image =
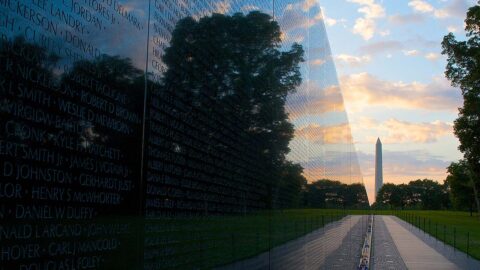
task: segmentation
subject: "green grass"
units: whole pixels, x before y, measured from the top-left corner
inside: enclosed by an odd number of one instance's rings
[[[385,214],[394,215],[408,222],[422,230],[441,241],[457,248],[475,258],[480,259],[480,220],[477,215],[470,216],[470,213],[457,211],[433,211],[411,210],[406,210],[402,211],[374,211],[375,214]]]
[[[216,266],[224,265],[260,254],[274,247],[290,241],[342,218],[346,215],[346,211],[331,209],[296,209],[294,210],[286,210],[264,211],[248,215],[201,217],[177,217],[152,220],[128,219],[119,219],[118,223],[130,223],[134,231],[123,239],[120,249],[116,251],[123,259],[118,260],[118,255],[114,256],[104,264],[105,268],[118,269],[135,269],[134,265],[143,262],[133,262],[134,258],[141,254],[144,259],[142,268],[147,269],[211,269]],[[145,224],[153,229],[149,231],[144,229]],[[125,265],[124,261],[131,261],[130,265]]]
[[[143,255],[144,250],[147,255],[141,263],[145,263],[145,269],[210,269],[214,267],[227,264],[254,256],[322,227],[331,222],[340,219],[346,215],[364,215],[368,214],[387,215],[395,215],[420,228],[435,237],[465,252],[468,244],[468,253],[474,257],[480,259],[480,222],[478,217],[471,217],[465,212],[439,211],[384,211],[317,209],[298,209],[279,211],[265,211],[253,214],[241,216],[235,216],[184,218],[177,217],[169,219],[146,220],[148,224],[155,225],[154,231],[144,232],[144,220],[136,220],[132,226],[136,228],[130,236],[123,240],[121,247],[112,258],[118,258],[118,252],[122,253],[123,258],[137,258]],[[126,260],[116,260],[105,264],[110,266],[115,265],[115,269],[134,269],[134,268],[116,264]],[[117,222],[122,224],[122,219]]]

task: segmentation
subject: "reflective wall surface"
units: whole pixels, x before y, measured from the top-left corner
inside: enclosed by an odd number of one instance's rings
[[[139,1],[100,0],[0,0],[0,269],[206,269],[224,266],[263,254],[270,254],[264,262],[267,267],[279,256],[271,250],[344,217],[341,210],[306,210],[307,183],[322,179],[362,185],[362,179],[320,8],[309,1],[211,0],[161,0]],[[295,255],[307,257],[308,246],[302,246],[303,251]],[[360,206],[368,205],[365,194]],[[320,250],[318,256],[328,256]]]

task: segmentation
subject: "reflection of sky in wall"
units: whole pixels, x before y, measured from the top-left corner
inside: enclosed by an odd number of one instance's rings
[[[343,98],[336,73],[335,67],[326,32],[320,7],[316,1],[277,1],[276,17],[282,29],[284,38],[284,46],[287,47],[294,42],[302,44],[306,52],[306,61],[303,65],[302,71],[304,80],[302,85],[297,92],[289,97],[287,104],[287,110],[290,114],[291,119],[296,127],[296,135],[291,144],[292,151],[289,158],[300,162],[305,167],[305,174],[310,181],[326,178],[348,182],[362,182],[362,178],[353,144],[347,115],[344,109]]]
[[[296,136],[291,143],[290,159],[301,163],[305,168],[305,175],[311,180],[326,178],[345,181],[361,181],[360,171],[357,163],[347,118],[331,52],[328,41],[320,7],[316,1],[302,0],[277,0],[275,4],[275,16],[281,27],[284,50],[288,49],[295,42],[302,44],[305,50],[305,61],[301,68],[303,82],[296,93],[288,98],[287,109],[296,128]],[[145,70],[149,9],[149,1],[121,1],[123,11],[128,17],[115,13],[112,8],[108,8],[110,14],[105,18],[101,17],[90,7],[92,14],[96,14],[97,27],[88,26],[84,32],[72,33],[71,37],[76,36],[76,40],[95,48],[102,54],[115,55],[131,58],[133,63],[137,68]],[[197,18],[215,13],[232,14],[236,12],[248,12],[256,9],[272,15],[273,2],[261,0],[228,0],[188,1],[175,1],[190,13],[187,15]],[[67,28],[57,30],[57,35],[51,35],[52,44],[63,44]],[[60,56],[65,59],[62,64],[68,64],[74,62],[69,51],[69,58],[63,47],[59,52]],[[154,26],[153,13],[155,1],[151,1],[150,26],[150,38],[156,34],[151,30]],[[63,10],[76,10],[72,2],[66,1],[60,4]],[[47,14],[50,12],[50,5],[45,12],[32,5],[31,8]],[[149,48],[154,47],[154,40],[149,38]],[[13,10],[8,15],[19,17]],[[69,12],[75,18],[79,18],[79,14]],[[181,19],[181,17],[172,16],[173,21]],[[151,62],[146,66],[151,71]],[[25,23],[25,20],[18,20],[18,23]],[[36,35],[35,43],[40,43]],[[82,6],[87,6],[82,1]]]

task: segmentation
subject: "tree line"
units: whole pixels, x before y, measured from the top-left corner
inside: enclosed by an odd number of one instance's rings
[[[303,207],[308,208],[325,208],[362,209],[369,208],[368,197],[364,185],[360,183],[347,184],[332,180],[326,179],[322,179],[306,184],[303,193]]]
[[[371,207],[375,209],[410,209],[433,210],[451,210],[468,211],[472,214],[475,209],[476,200],[469,172],[468,166],[464,160],[452,163],[447,169],[449,174],[443,183],[428,179],[419,179],[411,181],[407,184],[400,184],[386,183],[380,189],[376,197],[376,201]]]
[[[463,159],[450,165],[448,169],[450,174],[446,182],[450,184],[453,205],[458,208],[467,207],[471,210],[474,206],[480,215],[480,201],[479,197],[480,179],[480,75],[480,5],[475,5],[468,9],[465,22],[466,41],[458,41],[452,32],[445,36],[442,43],[442,54],[447,55],[447,63],[445,73],[446,78],[450,80],[452,85],[460,88],[463,98],[463,106],[459,108],[458,118],[454,121],[454,132],[460,143],[459,149],[463,154]]]
[[[433,210],[446,209],[450,208],[449,189],[446,183],[441,184],[433,180],[428,179],[418,180],[411,181],[407,184],[401,184],[385,183],[380,189],[376,197],[376,201],[372,206],[374,209],[414,209]]]

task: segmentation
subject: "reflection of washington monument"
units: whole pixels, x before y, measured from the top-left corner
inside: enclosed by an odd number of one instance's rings
[[[378,137],[376,144],[375,166],[375,196],[378,195],[378,192],[383,184],[383,174],[382,155],[382,144],[379,138]]]

